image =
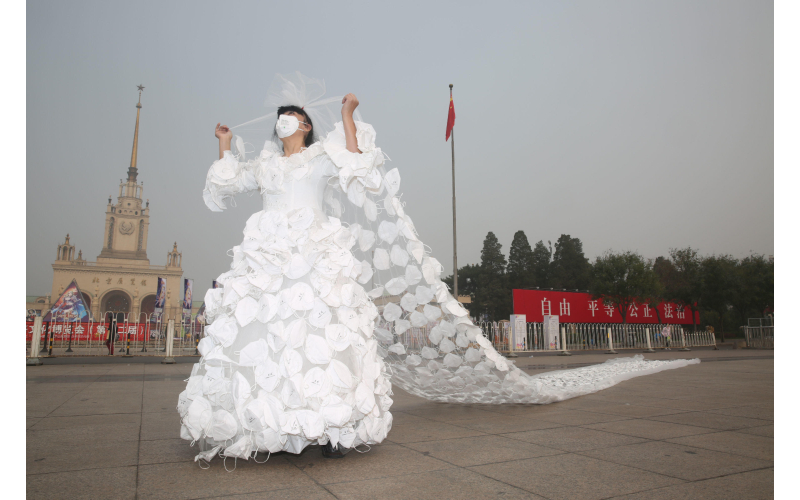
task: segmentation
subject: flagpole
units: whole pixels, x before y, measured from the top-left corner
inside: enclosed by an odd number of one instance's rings
[[[457,240],[456,207],[455,175],[454,139],[454,130],[451,130],[451,145],[452,167],[452,178],[453,200],[453,294],[458,302],[459,297],[458,293],[457,254]],[[452,94],[453,84],[449,84],[451,102],[452,100]]]

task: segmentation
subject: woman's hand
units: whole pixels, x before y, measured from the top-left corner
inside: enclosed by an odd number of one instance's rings
[[[230,142],[232,138],[232,131],[225,125],[221,125],[218,123],[215,129],[215,137],[221,140],[226,140]]]
[[[219,158],[222,159],[224,155],[224,151],[230,150],[232,137],[232,131],[227,126],[217,123],[215,130],[215,135],[219,140]]]
[[[348,93],[350,94],[345,95],[342,102],[343,104],[341,113],[343,117],[352,117],[355,110],[359,104],[359,101],[353,93]]]

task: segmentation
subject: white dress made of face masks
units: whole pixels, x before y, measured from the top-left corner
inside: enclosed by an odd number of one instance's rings
[[[341,122],[323,140],[286,159],[269,140],[257,158],[242,163],[229,151],[210,167],[203,199],[212,211],[221,211],[233,195],[259,189],[262,194],[265,209],[252,215],[245,225],[243,242],[234,248],[231,269],[217,278],[221,288],[209,290],[205,297],[207,327],[198,347],[201,355],[177,404],[182,420],[181,437],[192,442],[202,440],[207,450],[197,457],[207,459],[215,454],[248,459],[257,451],[300,453],[309,444],[340,444],[345,448],[382,443],[392,427],[392,383],[415,395],[438,401],[470,403],[548,403],[594,392],[635,376],[683,366],[688,362],[654,362],[635,357],[585,368],[528,376],[497,352],[441,280],[442,267],[422,243],[400,199],[398,169],[384,171],[384,154],[375,145],[375,131],[370,125],[356,121],[359,154],[348,152]]]

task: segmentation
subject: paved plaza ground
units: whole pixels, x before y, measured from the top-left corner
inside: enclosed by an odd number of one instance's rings
[[[318,446],[308,448],[301,455],[273,454],[265,465],[239,460],[235,472],[227,473],[217,458],[206,471],[192,461],[197,451],[178,437],[180,424],[175,406],[192,364],[163,365],[119,358],[104,364],[107,358],[45,360],[45,366],[27,367],[26,485],[28,498],[194,499],[198,498],[365,499],[398,498],[421,499],[527,498],[564,499],[757,499],[773,497],[773,351],[731,350],[670,351],[647,355],[649,359],[701,357],[703,363],[636,378],[595,394],[548,405],[470,405],[433,403],[394,388],[394,425],[385,442],[364,454],[352,452],[341,460],[323,459]],[[585,354],[568,357],[545,355],[518,358],[517,365],[531,373],[598,363],[610,358],[603,354]]]

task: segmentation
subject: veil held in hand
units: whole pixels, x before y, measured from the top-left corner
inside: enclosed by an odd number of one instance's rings
[[[241,124],[231,127],[235,134],[234,142],[240,161],[244,161],[246,154],[257,153],[259,147],[281,148],[281,142],[273,136],[274,123],[277,119],[277,109],[282,106],[293,105],[301,107],[311,118],[315,135],[319,141],[333,130],[336,122],[341,121],[341,108],[344,95],[325,97],[327,92],[324,80],[308,77],[298,71],[287,74],[277,74],[269,88],[264,103],[269,113]],[[354,114],[355,121],[363,121],[357,109]],[[274,142],[274,147],[265,143]]]

